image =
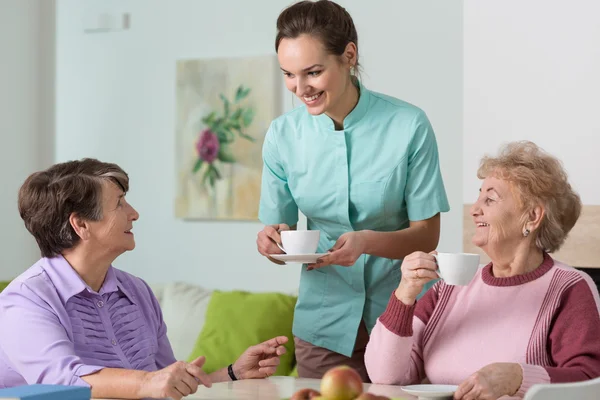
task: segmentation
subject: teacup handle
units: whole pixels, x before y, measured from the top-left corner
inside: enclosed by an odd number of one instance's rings
[[[281,244],[277,243],[276,244],[284,253],[288,253],[286,251]]]
[[[436,263],[438,266],[437,270],[435,271],[442,280],[444,280],[443,275],[442,277],[441,272],[439,268],[439,264],[437,262],[438,261],[437,254],[433,254],[431,255],[435,258],[436,262]]]

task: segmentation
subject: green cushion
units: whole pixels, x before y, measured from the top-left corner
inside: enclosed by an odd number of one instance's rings
[[[10,281],[0,281],[0,292],[2,292],[10,283]]]
[[[292,370],[289,375],[291,377],[296,377],[296,378],[298,377],[298,373],[297,364],[294,364],[294,366]]]
[[[282,356],[275,375],[289,375],[294,365],[294,344],[292,332],[292,326],[294,309],[297,298],[279,293],[252,293],[240,291],[230,291],[226,292],[214,291],[207,308],[205,323],[189,358],[190,361],[202,355],[207,358],[203,368],[208,374],[225,367],[234,362],[249,347],[277,336],[288,336],[288,341],[285,345],[287,352]]]

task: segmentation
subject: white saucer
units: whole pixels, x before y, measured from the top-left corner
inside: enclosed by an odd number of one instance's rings
[[[419,400],[440,399],[448,399],[452,398],[455,391],[456,391],[459,386],[453,385],[420,384],[422,385],[416,385],[402,386],[401,389],[405,392],[412,395],[417,396]]]
[[[329,253],[315,253],[313,254],[301,254],[297,255],[287,254],[270,254],[270,257],[279,261],[283,261],[287,263],[316,263],[317,259],[328,254]]]

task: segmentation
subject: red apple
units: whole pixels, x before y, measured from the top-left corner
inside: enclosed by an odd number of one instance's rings
[[[322,396],[329,400],[353,400],[363,392],[363,385],[362,380],[357,371],[350,367],[346,366],[338,366],[327,371],[323,376],[320,387]]]
[[[321,394],[317,391],[312,389],[306,388],[298,391],[294,393],[290,400],[311,400],[315,398]]]

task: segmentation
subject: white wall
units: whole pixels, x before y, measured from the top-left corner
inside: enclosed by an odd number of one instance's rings
[[[35,242],[25,228],[17,209],[17,197],[18,189],[29,174],[48,164],[52,157],[52,95],[52,77],[45,79],[48,73],[52,74],[51,59],[53,37],[52,16],[53,1],[42,3],[37,0],[2,0],[0,4],[0,167],[1,174],[0,207],[0,248],[3,259],[0,268],[0,280],[13,278],[32,264],[40,256]]]
[[[279,12],[291,2],[274,0],[257,2],[239,1],[100,1],[57,0],[57,46],[56,161],[90,156],[118,163],[130,174],[132,184],[128,198],[142,216],[135,226],[137,249],[117,260],[116,265],[151,282],[185,280],[216,288],[242,288],[256,290],[293,290],[297,288],[299,266],[274,266],[257,254],[255,243],[256,233],[262,228],[259,223],[190,222],[174,219],[175,176],[174,143],[175,109],[175,61],[182,58],[225,57],[274,54],[275,21]],[[444,217],[441,248],[460,249],[461,216],[462,44],[462,3],[458,0],[439,2],[387,1],[373,2],[341,1],[354,17],[359,30],[361,60],[365,68],[364,81],[371,88],[413,102],[427,111],[437,132],[446,185],[454,211]],[[83,34],[83,24],[94,12],[131,12],[132,30],[121,32]],[[287,94],[284,108],[288,109],[291,95]]]
[[[472,203],[476,198],[480,183],[475,176],[479,160],[485,153],[495,153],[503,142],[526,139],[533,141],[561,159],[569,172],[571,181],[580,194],[585,205],[600,205],[600,188],[598,176],[600,169],[600,110],[600,3],[596,0],[575,0],[568,2],[560,0],[517,0],[491,1],[467,0],[464,4],[464,172],[463,202]]]

